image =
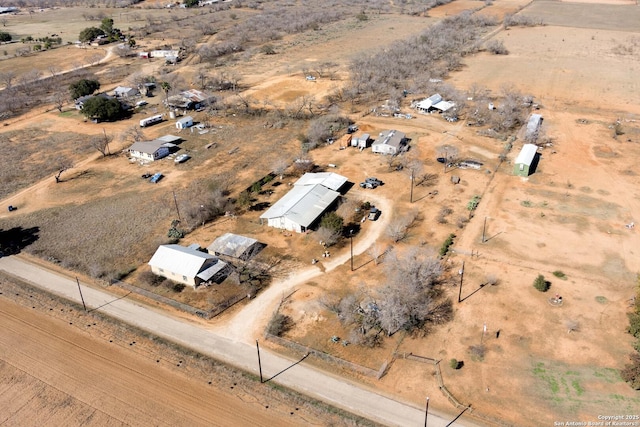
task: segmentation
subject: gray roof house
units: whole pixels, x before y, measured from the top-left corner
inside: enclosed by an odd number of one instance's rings
[[[265,246],[259,243],[256,239],[231,233],[226,233],[216,239],[206,248],[209,254],[220,256],[220,255],[243,260],[248,260]]]
[[[136,88],[118,86],[118,87],[115,88],[113,92],[115,97],[124,97],[122,98],[132,97],[140,94],[140,91]]]
[[[203,283],[208,283],[219,279],[224,275],[228,265],[215,256],[199,251],[195,249],[174,244],[159,246],[155,253],[148,263],[151,268],[152,272],[173,281],[185,284],[194,288]]]
[[[131,157],[145,161],[153,161],[161,159],[167,156],[176,145],[175,144],[166,142],[162,140],[155,140],[151,141],[142,141],[136,142],[130,146],[128,150]]]
[[[269,226],[300,233],[304,232],[318,220],[322,214],[332,206],[340,196],[339,190],[347,181],[346,177],[333,173],[307,173],[296,182],[291,190],[260,216],[261,220],[267,219]]]
[[[380,133],[378,138],[372,143],[372,151],[375,153],[395,155],[402,151],[406,151],[406,137],[404,133],[396,130],[388,130]]]

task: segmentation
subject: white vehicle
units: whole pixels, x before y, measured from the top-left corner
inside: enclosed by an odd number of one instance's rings
[[[144,127],[152,125],[161,122],[163,119],[162,114],[159,114],[140,120],[140,127]]]
[[[187,154],[182,154],[178,156],[177,156],[174,161],[176,164],[186,162],[191,157]]]
[[[143,100],[136,102],[135,106],[136,105],[138,107],[144,106],[148,104],[148,102],[144,100]]]

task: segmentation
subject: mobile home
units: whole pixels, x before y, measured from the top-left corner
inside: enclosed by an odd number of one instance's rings
[[[160,122],[163,120],[162,115],[163,114],[159,114],[140,120],[140,127],[144,127],[152,125]]]

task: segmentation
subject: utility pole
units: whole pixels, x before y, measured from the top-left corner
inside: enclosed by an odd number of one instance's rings
[[[85,313],[87,310],[86,306],[82,293],[81,288],[78,277],[76,275],[76,279],[80,295],[83,306]]]
[[[259,369],[260,378],[260,382],[263,383],[263,376],[262,372],[260,355],[259,346],[258,340],[256,340],[256,344],[258,357]]]
[[[351,271],[354,271],[353,258],[353,231],[351,228],[350,233],[350,261]]]
[[[413,168],[411,170],[411,178],[410,176],[411,181],[410,198],[410,203],[413,203],[413,196],[414,178],[414,174],[415,172]]]
[[[460,279],[459,292],[458,299],[458,303],[462,302],[461,301],[461,294],[463,281],[464,269],[464,262],[463,260],[461,268],[459,271]]]
[[[426,403],[425,418],[424,427],[427,427],[428,409],[429,407],[429,397],[426,397]]]
[[[487,217],[485,216],[484,220],[482,236],[482,243],[485,243],[485,233],[486,229]]]
[[[177,199],[175,191],[173,191],[173,195],[175,206],[177,212],[178,220],[181,221],[179,210],[178,206]]]

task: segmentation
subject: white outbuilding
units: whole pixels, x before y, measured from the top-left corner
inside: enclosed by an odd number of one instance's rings
[[[190,116],[186,116],[181,118],[176,121],[176,128],[179,129],[185,129],[190,127],[193,126],[193,118]]]

